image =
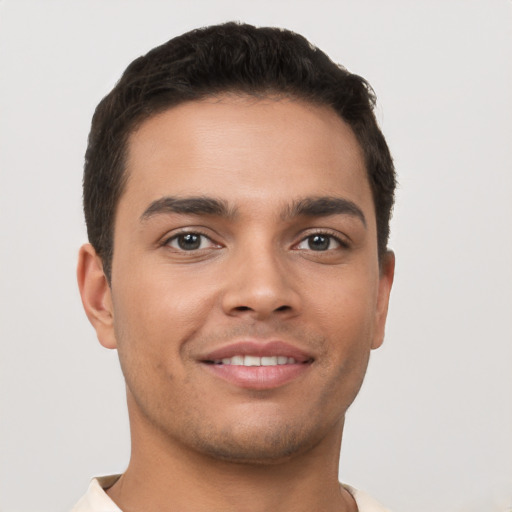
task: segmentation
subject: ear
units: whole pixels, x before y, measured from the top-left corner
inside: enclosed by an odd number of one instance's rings
[[[117,347],[114,331],[114,323],[113,306],[111,294],[111,289],[103,270],[103,266],[100,258],[91,244],[85,244],[80,248],[77,269],[77,278],[83,306],[87,316],[96,331],[98,339],[103,346],[107,348],[113,349]]]
[[[382,345],[384,339],[385,327],[389,303],[389,299],[394,277],[395,263],[395,254],[391,251],[387,251],[380,263],[380,273],[376,312],[376,318],[374,336],[372,344],[372,349],[376,349]]]

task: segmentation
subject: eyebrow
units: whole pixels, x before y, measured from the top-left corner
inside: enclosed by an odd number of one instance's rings
[[[234,217],[237,211],[229,207],[226,201],[209,197],[202,196],[181,198],[177,197],[167,196],[153,201],[143,213],[140,218],[141,222],[147,220],[155,215],[173,213],[182,214],[205,215],[228,217]]]
[[[285,218],[289,218],[299,216],[320,217],[340,214],[353,216],[359,219],[365,227],[367,226],[366,219],[362,210],[353,202],[343,198],[327,196],[321,197],[309,197],[295,201],[288,207],[283,216]]]
[[[237,213],[236,208],[230,207],[226,201],[206,196],[197,196],[181,198],[171,196],[167,196],[152,202],[141,215],[140,220],[144,221],[156,215],[174,213],[180,214],[207,215],[234,218]],[[362,223],[366,228],[366,219],[361,209],[353,202],[343,198],[327,196],[320,197],[309,197],[297,200],[287,207],[282,215],[283,220],[299,216],[314,217],[321,217],[340,214],[353,216],[360,219]]]

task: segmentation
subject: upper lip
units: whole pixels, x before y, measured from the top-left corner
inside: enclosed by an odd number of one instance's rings
[[[244,355],[264,357],[283,356],[294,358],[298,363],[312,361],[313,357],[304,351],[288,343],[278,340],[265,342],[252,340],[245,340],[243,341],[235,342],[219,348],[205,354],[199,357],[200,361],[211,361],[220,360],[226,358],[230,358],[237,355]]]

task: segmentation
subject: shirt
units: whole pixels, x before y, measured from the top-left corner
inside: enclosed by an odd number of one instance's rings
[[[104,489],[108,488],[116,482],[120,475],[112,475],[103,477],[94,478],[91,482],[86,493],[75,506],[71,512],[122,512],[120,508],[114,503],[106,493]],[[359,512],[390,512],[371,497],[359,490],[347,485],[342,485],[355,499]]]

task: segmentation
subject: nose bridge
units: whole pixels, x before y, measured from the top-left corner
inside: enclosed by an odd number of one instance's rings
[[[263,318],[273,314],[286,315],[294,314],[299,309],[300,299],[293,285],[293,281],[285,250],[273,241],[262,234],[247,236],[232,250],[228,280],[223,300],[225,312],[229,314],[248,314],[256,318]]]

